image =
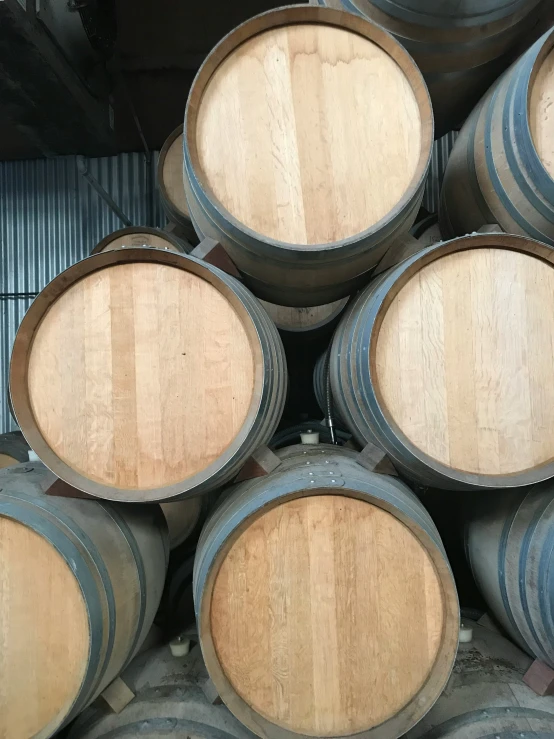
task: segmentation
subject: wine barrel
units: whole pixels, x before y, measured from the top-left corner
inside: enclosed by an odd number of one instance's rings
[[[19,463],[24,462],[29,460],[29,447],[20,431],[17,431],[0,434],[0,468],[10,467]]]
[[[118,230],[108,235],[98,243],[90,254],[95,254],[122,248],[151,247],[181,253],[186,253],[193,248],[183,240],[171,234],[160,229],[142,226],[140,227],[129,227]]]
[[[167,138],[160,152],[157,171],[158,185],[162,206],[170,222],[177,224],[186,239],[192,244],[197,243],[198,240],[191,221],[188,209],[183,182],[183,125],[179,125]]]
[[[522,709],[540,709],[550,714],[550,720],[554,726],[554,696],[538,697],[536,693],[523,682],[524,675],[532,663],[532,659],[499,633],[485,628],[470,620],[463,618],[464,628],[472,630],[471,642],[460,642],[454,667],[447,690],[443,693],[429,712],[417,725],[406,734],[405,739],[418,739],[448,721],[473,711],[486,711],[495,707]]]
[[[169,529],[170,548],[173,549],[180,545],[189,537],[199,524],[204,508],[202,496],[197,496],[186,500],[160,504]]]
[[[207,57],[191,88],[185,115],[184,151],[185,189],[191,218],[198,233],[216,239],[224,246],[256,296],[273,303],[298,307],[320,305],[346,297],[367,281],[367,276],[393,241],[407,232],[414,221],[421,201],[432,148],[433,124],[430,102],[421,74],[405,50],[380,27],[354,15],[330,9],[302,5],[269,11],[248,21],[226,36]]]
[[[462,123],[480,98],[512,61],[510,54],[518,39],[537,20],[539,0],[465,0],[461,2],[457,0],[391,0],[315,0],[315,4],[347,10],[380,25],[392,34],[410,53],[422,72],[430,92],[435,120],[436,136],[440,137]]]
[[[369,472],[357,462],[358,453],[328,445],[301,445],[275,451],[281,463],[270,475],[245,482],[228,491],[203,530],[197,549],[193,586],[199,636],[207,669],[223,701],[240,721],[261,737],[328,736],[398,737],[420,719],[439,696],[448,679],[456,653],[459,623],[456,591],[438,533],[424,508],[409,488],[394,478]]]
[[[469,118],[456,141],[447,166],[441,197],[440,216],[441,231],[447,237],[469,233],[488,223],[499,224],[505,232],[526,235],[549,244],[554,244],[554,167],[552,126],[549,107],[553,98],[554,80],[554,30],[552,29],[535,43],[490,91]]]
[[[358,296],[336,329],[329,357],[333,400],[344,423],[361,445],[371,441],[384,449],[395,465],[419,483],[444,489],[475,490],[516,487],[548,479],[554,475],[554,390],[549,379],[554,355],[554,252],[550,247],[523,237],[495,233],[475,235],[428,247],[377,278]]]
[[[45,495],[45,491],[57,479],[41,464],[33,461],[0,471],[0,570],[2,574],[2,597],[0,601],[0,632],[3,636],[0,660],[0,723],[3,736],[48,738],[85,708],[120,672],[137,651],[151,626],[160,600],[168,561],[167,528],[158,506],[129,506]]]
[[[253,739],[253,735],[238,722],[225,706],[210,704],[200,686],[207,676],[198,645],[184,658],[173,657],[168,646],[164,646],[144,653],[136,658],[122,676],[125,682],[137,696],[119,713],[115,713],[104,705],[91,706],[75,722],[68,735],[68,739],[160,739],[164,737],[199,739]]]
[[[288,334],[292,334],[302,341],[321,336],[323,334],[329,335],[338,321],[340,315],[348,302],[349,298],[344,298],[329,304],[300,308],[276,305],[262,300],[260,302],[273,320],[279,331]]]
[[[552,610],[554,555],[552,543],[554,527],[554,483],[547,481],[526,490],[506,491],[469,511],[466,529],[466,551],[476,582],[489,606],[498,620],[515,641],[527,652],[554,668],[554,616]]]
[[[449,721],[427,733],[423,739],[554,739],[554,720],[551,714],[541,710],[526,708],[488,708],[483,710],[466,713]]]
[[[270,439],[280,420],[287,387],[286,366],[281,341],[275,326],[253,296],[233,277],[195,258],[157,249],[117,249],[88,257],[56,277],[35,300],[20,325],[12,352],[10,390],[18,423],[31,447],[56,475],[83,492],[96,497],[131,502],[167,502],[204,493],[232,479],[253,451]]]

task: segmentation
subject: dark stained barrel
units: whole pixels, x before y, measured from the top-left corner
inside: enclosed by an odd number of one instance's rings
[[[336,405],[333,401],[331,389],[328,377],[329,375],[329,368],[328,353],[326,350],[319,358],[316,362],[313,373],[313,389],[319,407],[325,419],[328,415],[331,409],[332,419],[334,423],[339,423],[339,425],[344,426]]]
[[[3,636],[0,677],[0,710],[2,733],[11,737],[49,737],[83,710],[117,676],[138,650],[150,629],[161,598],[169,553],[167,527],[158,506],[132,506],[64,497],[49,496],[44,493],[56,479],[41,462],[31,462],[0,471],[0,570],[2,574],[2,597],[0,601],[0,632]]]
[[[466,551],[476,582],[494,615],[514,640],[527,652],[554,668],[554,615],[552,599],[554,591],[554,484],[549,480],[528,489],[505,491],[468,511],[468,522],[466,528]]]
[[[433,136],[433,118],[428,93],[420,73],[407,51],[379,26],[358,16],[331,9],[298,5],[270,11],[248,21],[229,34],[209,53],[192,86],[187,104],[184,128],[184,182],[189,213],[198,234],[219,240],[241,272],[247,285],[259,297],[274,304],[300,307],[327,304],[354,293],[393,242],[408,232],[419,210],[430,159]],[[341,94],[332,107],[328,103],[340,88]]]
[[[158,163],[157,175],[159,191],[163,209],[171,223],[177,224],[178,229],[190,244],[196,244],[198,240],[191,222],[186,199],[183,181],[183,125],[179,125],[167,138],[160,152]]]
[[[204,504],[202,496],[197,496],[186,500],[166,503],[162,503],[161,507],[167,522],[169,530],[170,542],[171,550],[182,544],[192,533],[198,525],[204,511]]]
[[[0,468],[4,468],[12,466],[21,462],[29,461],[29,447],[20,431],[17,431],[0,434]]]
[[[505,716],[509,718],[511,714],[522,718],[526,710],[539,708],[549,714],[554,727],[554,696],[538,698],[537,694],[524,683],[523,679],[533,660],[499,632],[490,630],[462,616],[463,634],[466,639],[471,635],[470,641],[460,641],[456,661],[448,687],[425,717],[405,735],[405,739],[427,739],[430,731],[442,732],[444,724],[454,719],[461,719],[460,726],[471,722],[482,731],[487,725],[482,716],[494,706],[501,706],[507,710]],[[481,715],[477,721],[467,722],[466,714],[480,711]],[[466,739],[474,734],[462,735]],[[503,727],[498,722],[498,731]],[[488,736],[482,733],[475,737]],[[522,725],[526,730],[530,727]]]
[[[205,493],[231,480],[252,453],[271,438],[281,418],[287,387],[287,371],[282,343],[274,324],[252,294],[237,279],[195,258],[153,248],[116,249],[86,258],[59,275],[39,294],[20,325],[12,352],[10,392],[18,422],[30,446],[58,477],[91,496],[128,502],[168,502]]]
[[[137,697],[119,713],[115,713],[105,705],[96,704],[85,711],[72,726],[67,739],[161,739],[167,737],[182,739],[254,739],[254,735],[241,725],[224,705],[211,705],[201,688],[202,681],[208,677],[197,644],[187,656],[177,658],[173,656],[168,646],[153,649],[138,656],[123,674],[124,681]]]
[[[440,725],[425,735],[422,739],[554,739],[554,718],[551,714],[544,711],[530,708],[518,708],[492,707],[481,710],[463,714]]]
[[[489,0],[485,3],[481,0],[370,0],[313,0],[313,4],[343,9],[362,16],[380,25],[395,36],[408,50],[422,71],[430,93],[434,111],[436,135],[441,136],[463,122],[473,107],[490,86],[512,61],[511,52],[520,36],[539,18],[539,0]]]
[[[475,231],[487,223],[498,224],[505,232],[526,235],[549,244],[554,244],[554,185],[553,132],[550,106],[553,99],[554,71],[554,32],[552,28],[537,41],[499,81],[479,104],[464,126],[455,144],[447,166],[441,197],[440,216],[441,231],[448,238]]]
[[[360,445],[370,442],[379,445],[404,473],[424,485],[461,490],[515,487],[551,478],[554,474],[554,393],[549,380],[554,354],[554,251],[548,246],[523,237],[492,233],[462,238],[428,247],[378,277],[357,297],[336,329],[330,352],[332,397],[342,419]]]
[[[121,248],[152,247],[165,250],[173,251],[179,253],[188,253],[192,248],[188,242],[160,229],[143,226],[137,227],[134,226],[121,229],[108,235],[98,243],[90,254],[95,254]]]
[[[396,738],[414,725],[438,698],[448,679],[456,653],[459,617],[455,587],[438,533],[423,506],[408,487],[394,478],[372,473],[357,463],[358,453],[329,445],[301,445],[275,451],[281,462],[270,475],[231,487],[206,525],[198,544],[194,573],[194,597],[201,646],[208,671],[223,701],[248,728],[268,739],[298,736],[345,736]],[[314,682],[306,675],[318,675]]]

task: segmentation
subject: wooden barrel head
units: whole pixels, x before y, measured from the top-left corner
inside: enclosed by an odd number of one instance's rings
[[[77,696],[85,675],[88,659],[90,642],[87,610],[79,585],[69,566],[53,546],[31,529],[16,521],[0,515],[0,724],[2,736],[11,739],[39,736],[51,736],[63,721]]]
[[[554,389],[551,378],[554,355],[554,272],[552,264],[532,254],[508,249],[484,247],[456,251],[434,259],[418,270],[416,264],[396,294],[389,296],[376,322],[370,362],[376,382],[377,399],[383,411],[417,449],[443,464],[464,472],[488,475],[507,475],[523,472],[551,461],[554,456]]]
[[[335,302],[318,306],[300,308],[278,305],[261,300],[263,306],[279,329],[286,331],[293,331],[297,332],[308,331],[326,324],[335,318],[347,304],[349,297]]]
[[[183,182],[183,127],[181,126],[170,137],[168,141],[169,145],[164,153],[163,161],[160,173],[161,180],[160,185],[163,189],[166,197],[177,211],[181,213],[183,217],[189,218],[189,214]]]
[[[263,31],[243,42],[218,65],[205,86],[196,113],[196,125],[192,134],[201,182],[219,204],[240,223],[269,239],[304,246],[336,242],[364,232],[393,211],[408,190],[421,163],[422,145],[422,122],[414,85],[389,52],[378,44],[350,30],[322,22],[295,23]],[[187,117],[192,117],[190,101]],[[297,9],[290,9],[292,19]]]
[[[95,257],[82,263],[90,271],[67,288],[47,309],[36,329],[28,358],[27,393],[35,424],[51,450],[70,468],[89,480],[127,491],[157,489],[184,481],[204,470],[225,451],[245,428],[253,397],[255,362],[260,350],[246,313],[239,313],[238,301],[214,277],[214,284],[201,276],[203,270],[181,256],[149,254],[137,262],[131,251],[123,256]],[[92,259],[103,259],[101,269],[91,266]]]
[[[552,108],[554,101],[554,49],[552,49],[543,61],[538,70],[535,79],[530,88],[529,107],[529,124],[537,153],[549,175],[554,179],[554,113]]]
[[[182,253],[183,249],[177,245],[175,239],[158,229],[144,229],[133,227],[128,229],[122,229],[111,234],[103,239],[92,252],[94,254],[124,248],[133,248],[146,246]]]
[[[209,618],[214,646],[222,669],[233,690],[257,713],[286,730],[312,736],[344,736],[358,733],[380,724],[403,708],[424,684],[437,658],[445,620],[444,595],[430,555],[406,525],[384,510],[359,499],[314,490],[314,495],[286,501],[252,520],[247,520],[222,561],[214,581]]]

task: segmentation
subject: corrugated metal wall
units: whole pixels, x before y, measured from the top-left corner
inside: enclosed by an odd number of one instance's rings
[[[0,334],[0,432],[16,428],[8,409],[7,396],[9,359],[16,331],[33,297],[21,295],[39,292],[50,280],[70,265],[87,256],[100,239],[124,225],[78,172],[77,157],[62,157],[54,159],[32,160],[16,162],[0,162],[0,306],[1,313]],[[166,223],[155,187],[157,154],[153,154],[151,163],[147,165],[143,154],[124,154],[116,157],[83,160],[90,172],[109,193],[134,225],[162,226]]]

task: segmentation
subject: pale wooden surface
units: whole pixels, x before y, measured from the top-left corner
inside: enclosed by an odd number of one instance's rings
[[[183,134],[181,133],[172,143],[169,148],[165,157],[162,170],[162,176],[166,191],[167,196],[177,210],[181,212],[184,216],[189,217],[189,213],[184,190],[183,179]]]
[[[15,465],[19,463],[16,459],[6,454],[0,453],[0,469],[8,467]]]
[[[278,327],[293,330],[297,330],[308,329],[324,322],[329,319],[338,311],[346,305],[348,297],[334,302],[319,306],[300,308],[276,305],[262,300],[260,302]]]
[[[405,193],[416,170],[421,148],[421,119],[415,95],[404,73],[392,58],[374,43],[350,31],[323,24],[296,24],[266,31],[248,40],[223,61],[209,81],[200,104],[196,134],[202,177],[222,205],[242,223],[269,238],[302,245],[334,242],[362,232],[384,217]]]
[[[56,455],[88,478],[124,489],[148,489],[179,482],[206,468],[228,447],[245,422],[253,392],[254,370],[253,351],[241,320],[226,298],[208,282],[184,270],[152,262],[120,264],[99,270],[76,283],[51,306],[39,327],[30,353],[28,378],[30,401],[39,428]]]
[[[280,726],[308,735],[337,736],[355,733],[380,723],[403,707],[424,683],[435,661],[441,640],[444,617],[442,590],[430,557],[409,529],[385,511],[360,500],[340,496],[322,495],[288,501],[263,515],[242,533],[226,556],[217,575],[211,603],[211,627],[215,648],[224,671],[236,692],[261,715]]]
[[[552,459],[554,451],[554,384],[551,379],[554,362],[554,269],[539,259],[519,252],[492,248],[467,250],[443,257],[426,266],[403,287],[384,316],[377,342],[375,360],[378,391],[383,406],[406,436],[419,448],[440,462],[463,471],[487,474],[508,474],[528,469]]]
[[[539,156],[550,176],[554,178],[554,111],[553,107],[554,101],[554,48],[543,62],[531,89],[529,105],[529,119],[532,136]]]
[[[65,716],[80,688],[87,664],[89,645],[88,619],[85,604],[76,579],[60,555],[47,541],[19,522],[0,516],[0,738],[5,739],[26,739],[34,736],[50,724],[52,731]],[[51,736],[49,732],[39,736]]]
[[[102,249],[102,252],[114,250],[124,247],[132,247],[149,246],[176,252],[181,253],[179,249],[170,241],[163,237],[163,235],[159,235],[145,232],[147,233],[139,233],[125,234],[117,237]]]
[[[194,497],[186,500],[166,503],[162,503],[161,507],[167,522],[171,549],[183,542],[194,529],[198,523],[202,510],[202,501],[201,497]]]

